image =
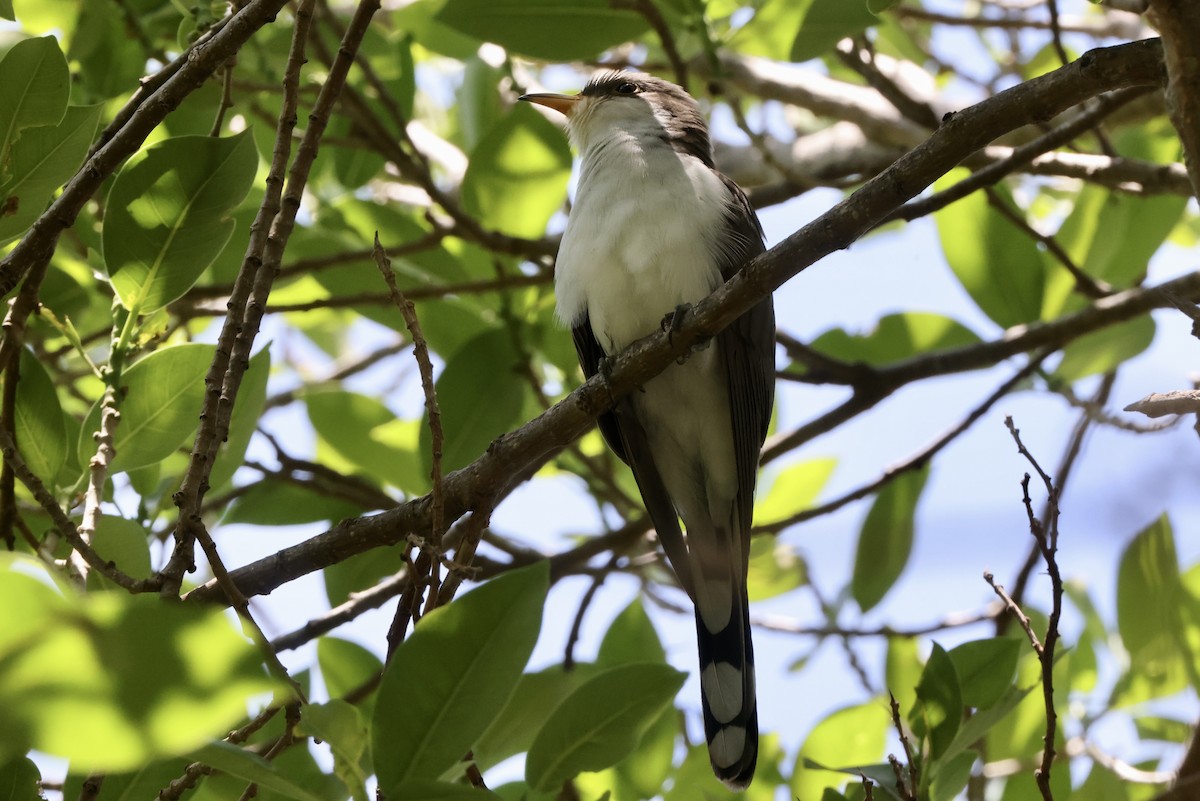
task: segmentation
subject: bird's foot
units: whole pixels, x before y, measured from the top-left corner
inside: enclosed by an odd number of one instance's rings
[[[661,330],[668,334],[668,342],[673,344],[673,336],[681,327],[685,318],[692,308],[691,304],[687,303],[677,304],[673,311],[665,315],[660,324]],[[685,363],[692,353],[707,349],[712,342],[708,338],[695,342],[687,353],[683,354],[676,360],[678,365]]]

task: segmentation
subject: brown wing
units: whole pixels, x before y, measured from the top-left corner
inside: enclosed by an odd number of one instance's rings
[[[653,459],[644,429],[638,421],[628,398],[622,398],[612,410],[599,416],[597,422],[605,441],[616,455],[630,466],[652,523],[682,587],[691,595],[692,587],[686,546],[675,509]],[[593,331],[587,315],[572,330],[577,354],[585,376],[589,378],[598,372],[601,359],[606,356]]]
[[[738,478],[738,512],[743,534],[743,549],[748,553],[754,493],[761,447],[766,437],[772,412],[774,396],[774,355],[775,323],[772,297],[767,296],[736,320],[717,337],[727,365],[729,394]],[[722,277],[727,280],[765,249],[762,228],[746,196],[734,182],[721,176],[735,201],[726,219],[726,241],[732,244],[722,255],[720,266]]]

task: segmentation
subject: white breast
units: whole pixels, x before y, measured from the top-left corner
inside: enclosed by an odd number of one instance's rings
[[[558,315],[570,326],[587,313],[601,346],[610,354],[657,329],[664,315],[682,303],[695,303],[713,291],[722,281],[713,257],[713,243],[720,234],[730,195],[717,175],[695,158],[678,156],[671,147],[657,137],[618,132],[584,150],[576,199],[556,263],[556,295]]]

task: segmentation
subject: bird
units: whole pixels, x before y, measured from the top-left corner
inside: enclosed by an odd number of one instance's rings
[[[532,93],[519,98],[564,114],[568,136],[579,155],[575,196],[555,263],[556,314],[571,331],[583,372],[588,378],[605,368],[606,359],[659,328],[673,330],[692,304],[704,299],[765,249],[763,229],[744,191],[716,169],[707,123],[696,100],[677,84],[641,72],[607,71],[595,75],[578,94]],[[774,401],[774,306],[769,294],[713,338],[621,400],[598,418],[598,427],[611,450],[631,468],[653,526],[679,582],[694,602],[703,715],[709,758],[716,777],[733,790],[745,789],[753,778],[759,748],[753,650],[748,612],[747,577],[754,498],[760,451],[768,430]]]

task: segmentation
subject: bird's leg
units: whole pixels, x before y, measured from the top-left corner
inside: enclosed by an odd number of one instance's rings
[[[660,324],[660,329],[668,334],[668,342],[673,342],[673,335],[682,325],[685,318],[692,308],[692,303],[682,303],[677,305],[673,311],[665,315]],[[676,360],[678,365],[685,363],[692,353],[707,349],[711,343],[711,339],[705,339],[695,342],[687,353],[683,354]]]

